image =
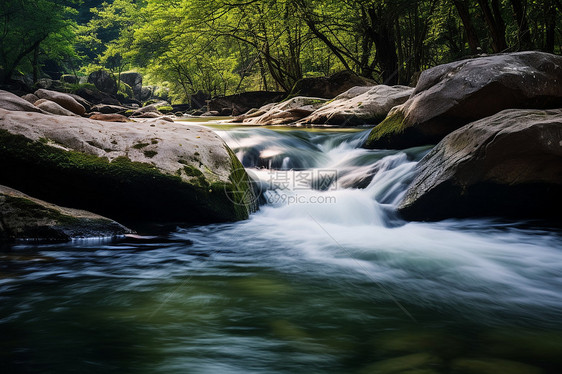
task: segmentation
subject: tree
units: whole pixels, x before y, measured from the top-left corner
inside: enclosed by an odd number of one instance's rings
[[[72,46],[73,29],[76,25],[71,16],[76,13],[70,6],[76,1],[18,0],[3,0],[0,4],[0,80],[7,83],[19,68],[24,72],[34,70],[34,79],[37,79],[39,64],[40,54],[58,56],[65,50]],[[26,57],[32,57],[26,61]],[[48,45],[48,49],[43,47]]]

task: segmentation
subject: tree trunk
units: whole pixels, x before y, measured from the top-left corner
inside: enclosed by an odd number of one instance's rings
[[[464,0],[453,0],[455,6],[463,24],[465,31],[470,50],[473,55],[479,54],[481,49],[477,34],[472,22],[470,15],[469,10]]]
[[[495,53],[500,53],[507,49],[507,45],[505,39],[505,25],[501,16],[499,7],[498,0],[492,0],[492,4],[493,12],[489,5],[488,0],[478,0],[478,4],[479,4],[485,20],[489,30],[492,37],[492,48]]]
[[[35,48],[34,47],[33,56],[32,66],[33,72],[33,83],[36,84],[38,80],[39,72],[39,56],[40,44],[37,44]]]
[[[550,53],[554,53],[555,41],[556,19],[556,7],[555,2],[551,0],[546,2],[545,17],[546,21],[545,34],[545,44],[544,51]]]
[[[517,23],[518,31],[518,36],[519,50],[527,50],[532,49],[532,44],[530,35],[530,31],[528,26],[525,8],[520,0],[510,0],[513,10],[515,19]]]
[[[383,84],[390,85],[396,85],[398,81],[398,59],[397,55],[393,29],[393,22],[387,24],[376,12],[375,8],[371,8],[367,10],[371,21],[369,29],[371,36],[374,41],[376,49],[376,56],[375,58],[381,68],[381,75],[383,80]]]

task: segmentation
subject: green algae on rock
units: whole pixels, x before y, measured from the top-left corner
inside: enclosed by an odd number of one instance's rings
[[[26,195],[16,190],[0,185],[0,241],[29,240],[66,241],[77,238],[100,237],[112,237],[132,233],[129,229],[112,220],[86,211],[60,207]]]
[[[251,182],[247,178],[241,183],[233,183],[239,173],[246,174],[239,162],[222,140],[212,130],[196,125],[180,125],[162,121],[153,121],[141,123],[111,123],[84,119],[0,110],[0,156],[2,170],[0,182],[53,203],[85,209],[114,218],[130,221],[205,223],[246,219],[253,207]],[[176,172],[187,165],[202,174]],[[225,193],[224,189],[235,191],[234,195]],[[148,144],[139,149],[138,144]]]

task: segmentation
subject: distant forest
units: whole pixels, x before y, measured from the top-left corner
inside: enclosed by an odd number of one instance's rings
[[[147,81],[169,88],[173,101],[181,102],[197,91],[220,95],[256,90],[273,90],[290,91],[295,82],[304,77],[323,76],[347,69],[379,83],[390,84],[409,84],[420,70],[473,55],[530,50],[562,54],[562,0],[343,0],[116,0],[112,1],[88,0],[3,0],[0,4],[0,79],[5,82],[25,75],[34,81],[46,75],[56,80],[62,74],[81,76],[101,67],[116,74],[128,70],[142,71]]]

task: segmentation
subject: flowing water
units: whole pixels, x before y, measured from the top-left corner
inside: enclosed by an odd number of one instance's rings
[[[429,147],[397,151],[366,150],[357,148],[367,132],[276,130],[261,128],[220,129],[216,130],[234,150],[260,188],[261,209],[243,222],[161,230],[151,237],[77,241],[64,245],[18,245],[0,252],[0,363],[7,373],[373,373],[559,373],[562,366],[562,236],[560,230],[522,222],[507,222],[489,219],[444,221],[433,223],[410,223],[400,220],[394,209],[412,178],[417,163]]]

